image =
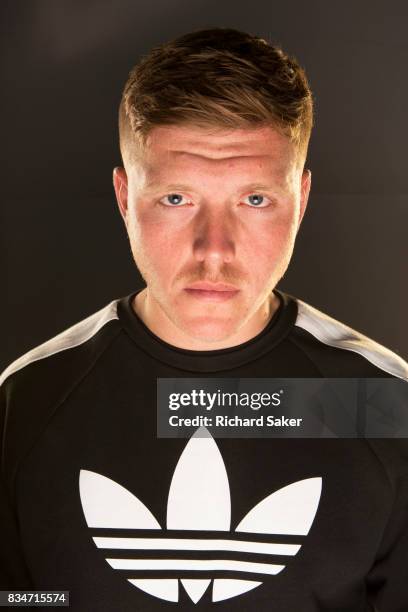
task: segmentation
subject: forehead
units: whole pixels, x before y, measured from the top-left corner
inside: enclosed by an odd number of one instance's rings
[[[144,148],[138,160],[138,165],[142,167],[149,182],[158,180],[164,175],[175,172],[196,172],[207,171],[213,174],[226,171],[251,171],[255,169],[268,171],[278,175],[285,174],[292,169],[297,159],[297,148],[288,137],[269,126],[252,129],[199,128],[195,126],[180,125],[156,126],[148,134]]]

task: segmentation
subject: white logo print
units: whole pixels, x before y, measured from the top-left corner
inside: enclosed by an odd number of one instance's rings
[[[205,578],[132,578],[128,581],[146,593],[167,601],[179,602],[179,580],[193,602],[198,603],[212,581],[212,601],[217,602],[245,593],[261,585],[260,581],[230,578],[211,578],[216,571],[269,575],[277,575],[286,565],[235,559],[242,552],[247,560],[250,554],[295,556],[302,544],[263,542],[256,541],[256,534],[274,534],[296,536],[308,535],[318,507],[321,493],[322,479],[317,477],[297,481],[274,492],[255,505],[235,528],[235,532],[252,534],[245,539],[234,539],[231,529],[231,502],[228,478],[223,459],[216,443],[207,430],[200,428],[188,442],[176,466],[170,487],[167,508],[167,530],[220,531],[228,533],[224,539],[204,539],[157,537],[93,537],[96,547],[106,550],[134,551],[132,558],[118,558],[108,552],[106,560],[113,569],[149,572],[153,576],[158,571],[197,572]],[[125,488],[108,478],[87,470],[80,470],[80,497],[87,524],[89,528],[133,529],[138,530],[161,530],[161,526],[146,506]],[[182,558],[185,551],[206,552],[205,559]],[[223,553],[214,559],[208,558],[209,552]],[[151,551],[149,558],[143,558],[142,551]],[[167,551],[166,559],[160,556],[160,551]],[[168,558],[168,551],[175,551],[173,558]]]

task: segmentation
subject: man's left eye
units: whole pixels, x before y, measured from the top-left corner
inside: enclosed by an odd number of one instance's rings
[[[258,194],[250,194],[243,199],[244,203],[249,205],[253,207],[267,207],[270,202],[268,198],[262,195]]]

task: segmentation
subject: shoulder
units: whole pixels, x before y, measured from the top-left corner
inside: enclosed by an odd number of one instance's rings
[[[63,404],[65,400],[82,382],[117,336],[120,330],[117,320],[117,299],[103,308],[26,353],[9,365],[0,377],[0,439],[2,448],[1,455],[1,470],[9,483],[13,480],[20,460],[46,427],[52,416]]]
[[[323,367],[325,376],[368,376],[389,375],[403,379],[408,381],[408,364],[398,355],[370,338],[297,298],[293,298],[297,304],[297,314],[293,337],[294,341],[308,354],[310,358]],[[339,368],[344,370],[339,372]]]
[[[118,319],[117,308],[118,300],[114,300],[98,311],[80,321],[43,343],[24,354],[9,365],[0,375],[0,386],[13,377],[18,372],[22,373],[28,370],[32,364],[38,364],[42,362],[50,364],[50,358],[60,356],[67,356],[72,354],[73,349],[89,349],[92,341],[95,346],[95,341],[103,347],[104,343],[104,337],[110,335],[103,332],[107,331],[109,323]]]

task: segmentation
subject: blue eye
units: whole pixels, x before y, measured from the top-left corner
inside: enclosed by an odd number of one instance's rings
[[[181,204],[183,204],[183,198],[185,197],[180,194],[174,193],[173,194],[169,194],[163,197],[163,198],[159,201],[165,205],[170,206],[177,206]]]
[[[266,207],[269,203],[269,199],[262,195],[258,194],[251,194],[245,197],[243,201],[253,207]]]

